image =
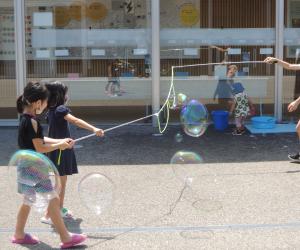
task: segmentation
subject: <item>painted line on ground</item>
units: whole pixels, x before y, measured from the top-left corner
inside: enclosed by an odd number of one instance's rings
[[[244,230],[267,229],[277,229],[300,228],[300,222],[290,222],[292,223],[269,224],[236,224],[222,225],[200,226],[190,226],[156,227],[143,227],[145,226],[137,227],[110,227],[104,228],[106,227],[96,228],[88,228],[68,227],[69,230],[73,232],[96,233],[122,233],[126,232],[135,233],[155,233],[191,231],[196,232],[219,231],[233,231]],[[50,229],[42,228],[29,228],[25,231],[33,233],[52,233],[54,229],[48,228]],[[15,228],[0,228],[0,234],[9,233],[13,233]]]

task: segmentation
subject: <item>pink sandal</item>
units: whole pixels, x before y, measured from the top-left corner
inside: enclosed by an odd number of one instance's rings
[[[36,237],[29,234],[25,234],[24,238],[22,239],[16,239],[14,235],[11,239],[11,242],[15,244],[23,244],[34,245],[40,243],[39,239]]]
[[[71,240],[68,242],[62,243],[61,242],[60,247],[63,249],[72,247],[81,243],[85,241],[87,237],[88,236],[81,234],[71,234]]]

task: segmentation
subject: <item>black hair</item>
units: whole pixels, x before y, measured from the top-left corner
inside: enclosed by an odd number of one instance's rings
[[[61,82],[57,81],[52,81],[54,82],[49,82],[45,84],[45,85],[49,92],[48,104],[48,108],[55,108],[61,105],[65,104],[66,100],[66,96],[68,89],[68,87]]]
[[[39,82],[29,82],[25,87],[22,95],[18,97],[16,104],[17,109],[18,113],[23,113],[24,109],[24,107],[31,105],[31,103],[35,102],[39,100],[44,101],[48,99],[48,91],[44,84]]]

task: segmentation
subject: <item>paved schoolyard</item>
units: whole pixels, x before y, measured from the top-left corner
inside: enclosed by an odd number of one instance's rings
[[[300,199],[299,195],[300,179],[300,165],[288,162],[286,155],[290,151],[297,150],[298,142],[295,134],[232,136],[229,130],[222,133],[215,132],[212,127],[200,139],[184,136],[182,142],[177,142],[174,138],[181,128],[171,125],[163,136],[154,136],[152,128],[148,126],[129,126],[107,133],[104,139],[91,138],[78,144],[83,147],[76,149],[81,174],[69,178],[66,205],[75,213],[75,220],[65,221],[72,232],[85,232],[89,237],[84,246],[79,248],[96,249],[300,249]],[[9,243],[8,238],[13,232],[17,207],[19,203],[17,196],[8,181],[6,163],[16,148],[16,128],[0,128],[0,224],[0,249],[56,249],[60,243],[58,237],[51,227],[40,223],[38,213],[32,212],[27,229],[38,236],[43,242],[36,247],[16,247]],[[79,200],[77,188],[80,178],[91,172],[100,172],[110,177],[114,183],[114,203],[103,215],[97,216],[90,213]],[[172,155],[179,150],[186,150],[198,153],[204,160],[204,164],[178,166],[169,164]],[[177,173],[181,166],[193,179],[189,185],[184,185]],[[85,131],[73,129],[73,136],[77,138],[85,134]]]

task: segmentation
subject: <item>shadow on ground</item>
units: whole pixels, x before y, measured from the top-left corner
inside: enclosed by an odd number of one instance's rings
[[[155,131],[150,125],[133,125],[120,128],[106,133],[105,138],[99,138],[93,137],[79,142],[76,149],[77,160],[79,165],[99,165],[146,164],[168,164],[175,153],[182,150],[191,151],[200,154],[206,163],[235,162],[281,161],[286,161],[288,152],[297,152],[299,149],[299,144],[295,133],[256,135],[251,135],[249,132],[241,136],[233,136],[231,133],[231,128],[223,132],[218,132],[214,130],[213,126],[210,126],[204,135],[198,138],[194,138],[184,134],[180,126],[169,126],[164,134],[160,136],[155,136]],[[17,148],[17,128],[0,128],[0,165],[6,165],[11,155]],[[77,138],[89,134],[89,132],[81,129],[71,128],[73,138]],[[182,142],[176,141],[176,136],[179,132],[182,136]],[[108,128],[107,126],[102,128]]]

